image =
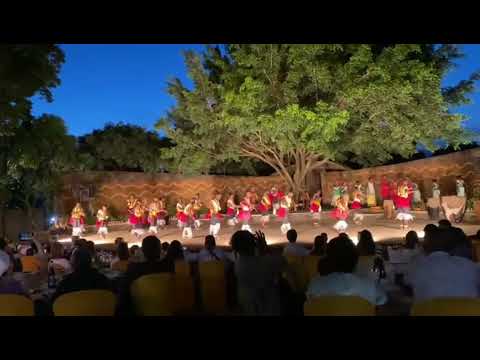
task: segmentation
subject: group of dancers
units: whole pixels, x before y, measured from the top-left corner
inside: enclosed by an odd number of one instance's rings
[[[281,221],[280,231],[284,233],[291,229],[289,217],[290,212],[295,210],[300,206],[294,202],[294,196],[293,192],[283,193],[274,186],[259,197],[254,188],[248,190],[237,205],[234,193],[230,193],[227,198],[225,212],[221,205],[222,194],[216,191],[206,205],[200,201],[200,193],[193,197],[186,203],[182,200],[178,200],[176,207],[176,216],[178,227],[182,229],[182,238],[187,239],[193,238],[193,231],[201,227],[201,210],[206,207],[208,211],[204,219],[209,222],[209,233],[216,237],[221,229],[221,225],[225,220],[230,227],[241,223],[241,229],[253,232],[250,223],[254,211],[261,215],[260,224],[264,228],[272,216]],[[376,188],[373,178],[369,178],[365,191],[363,185],[356,181],[353,186],[353,190],[350,194],[348,183],[336,182],[333,188],[332,199],[333,210],[329,215],[337,221],[334,225],[334,229],[338,232],[344,232],[348,226],[347,220],[351,216],[355,224],[360,225],[364,217],[360,210],[365,204],[368,208],[377,206]],[[386,214],[396,212],[396,220],[400,220],[401,228],[406,228],[413,219],[411,211],[413,204],[421,202],[422,197],[418,186],[407,178],[397,181],[390,181],[384,176],[380,184],[380,196]],[[167,205],[164,197],[155,198],[149,204],[146,199],[140,200],[131,194],[127,200],[128,221],[131,226],[131,233],[137,237],[141,237],[145,232],[156,233],[167,225],[168,217]],[[83,234],[85,223],[85,212],[79,202],[72,211],[69,224],[73,227],[72,236],[79,236]],[[309,199],[309,210],[312,216],[314,226],[318,224],[322,214],[322,191],[318,191]],[[105,238],[108,233],[108,226],[109,216],[107,208],[104,204],[97,212],[96,219],[97,233]],[[465,197],[465,185],[462,177],[456,179],[457,195]],[[432,198],[440,198],[440,187],[435,179],[432,183]]]

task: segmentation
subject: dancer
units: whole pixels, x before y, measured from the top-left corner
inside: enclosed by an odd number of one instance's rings
[[[433,198],[440,200],[441,193],[440,191],[440,187],[436,179],[435,178],[432,182],[432,194]]]
[[[353,215],[353,220],[355,224],[360,225],[362,222],[364,217],[358,210],[362,208],[363,194],[361,190],[361,187],[358,187],[353,193],[353,200],[351,206],[352,211]]]
[[[277,213],[279,208],[280,208],[280,202],[284,195],[280,190],[279,192],[275,186],[274,187],[273,186],[269,195],[270,197],[270,201],[272,205],[272,213],[275,217]]]
[[[131,226],[132,230],[136,223],[135,221],[134,210],[136,206],[139,202],[140,201],[131,194],[127,200],[127,205],[128,221]]]
[[[85,219],[85,213],[80,203],[77,203],[73,209],[71,213],[70,221],[69,222],[72,227],[73,227],[72,232],[72,236],[80,236],[82,235],[84,231]]]
[[[158,217],[160,209],[159,202],[158,198],[154,198],[152,203],[149,205],[148,210],[148,216],[149,232],[156,234],[158,233],[158,229],[157,225],[158,221]]]
[[[280,200],[280,207],[277,214],[278,218],[282,220],[282,224],[280,228],[282,233],[285,234],[291,229],[291,225],[289,221],[288,214],[289,216],[290,209],[295,208],[295,205],[293,200],[293,196],[294,196],[293,192],[290,192]]]
[[[196,220],[195,215],[195,209],[194,211],[196,201],[195,197],[191,199],[191,201],[185,206],[184,211],[185,221],[183,224],[183,228],[182,237],[185,239],[190,239],[193,237],[193,233],[192,229]]]
[[[252,207],[249,196],[248,197],[247,193],[240,203],[240,206],[239,219],[242,223],[241,231],[242,230],[246,230],[252,233],[253,233],[253,231],[250,226],[249,224],[251,217],[251,213]]]
[[[337,198],[336,206],[335,210],[331,212],[331,216],[338,221],[334,224],[334,229],[339,233],[343,232],[347,229],[348,225],[349,224],[345,221],[348,217],[349,212],[348,209],[348,205],[343,197],[338,197],[340,198]]]
[[[341,188],[341,193],[344,200],[345,204],[349,204],[350,197],[349,192],[349,188],[347,182],[343,182],[343,184]],[[361,184],[360,187],[361,189]]]
[[[313,195],[311,201],[310,199],[310,204],[309,208],[312,215],[313,223],[314,225],[318,225],[321,215],[322,208],[321,207],[321,191],[319,190]]]
[[[197,194],[193,199],[193,204],[192,208],[193,216],[193,224],[195,229],[196,229],[200,228],[201,224],[200,219],[200,215],[199,213],[203,205],[200,200],[200,195],[198,192]]]
[[[250,195],[250,201],[253,208],[253,210],[255,210],[256,212],[257,205],[259,202],[259,197],[255,187],[251,187],[249,191]]]
[[[373,177],[369,177],[367,185],[367,206],[370,207],[376,207],[377,203],[376,202],[376,195],[374,179]]]
[[[342,195],[342,191],[341,186],[339,181],[337,180],[334,185],[332,191],[332,200],[331,205],[335,207],[337,203],[338,197],[339,199]]]
[[[423,208],[423,204],[421,192],[417,183],[413,183],[413,204],[415,208]]]
[[[398,212],[396,219],[401,221],[401,229],[408,229],[408,222],[413,220],[413,216],[410,213],[410,203],[411,195],[409,190],[408,181],[404,179],[400,184],[398,188],[396,200]]]
[[[158,214],[158,219],[157,224],[163,229],[166,225],[167,222],[166,222],[168,215],[167,206],[165,197],[161,197],[158,202],[159,211]]]
[[[465,188],[465,184],[463,178],[460,176],[458,176],[456,180],[456,192],[458,197],[465,197],[466,195]]]
[[[101,235],[102,238],[105,239],[107,234],[108,234],[108,230],[107,225],[109,216],[108,215],[107,208],[104,204],[98,211],[96,216],[97,218],[96,224],[97,230],[97,234]]]
[[[176,211],[177,225],[179,228],[183,228],[185,222],[186,223],[187,218],[184,212],[184,207],[183,200],[181,199],[179,199],[176,205]]]
[[[264,228],[269,221],[269,212],[271,207],[272,209],[272,204],[270,199],[269,192],[264,192],[264,193],[260,202],[257,208],[257,210],[261,215],[261,226]]]
[[[220,193],[216,192],[211,200],[210,200],[208,213],[207,214],[207,218],[210,222],[209,234],[217,237],[220,230],[221,226],[220,220],[222,219],[220,201],[222,195]]]
[[[235,203],[235,195],[234,193],[230,193],[228,198],[226,207],[227,205],[226,215],[228,220],[227,221],[228,225],[233,226],[237,224],[238,222],[237,215],[239,206]]]
[[[140,202],[137,202],[133,211],[131,218],[132,229],[131,232],[135,237],[139,238],[144,234],[145,220],[145,210],[143,206]]]

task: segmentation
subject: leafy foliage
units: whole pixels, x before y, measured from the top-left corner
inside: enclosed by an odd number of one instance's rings
[[[331,160],[353,162],[362,166],[383,163],[395,156],[411,157],[420,143],[431,152],[437,149],[439,138],[456,147],[470,138],[461,126],[463,116],[449,112],[449,106],[469,101],[466,95],[473,87],[478,75],[447,89],[441,89],[441,79],[452,66],[452,60],[463,56],[457,46],[449,45],[442,46],[405,44],[322,44],[312,45],[260,44],[238,45],[234,44],[223,47],[208,47],[203,54],[184,53],[189,76],[193,82],[193,89],[187,89],[178,79],[169,82],[169,91],[178,101],[166,117],[158,121],[157,128],[165,130],[176,146],[163,151],[164,158],[171,160],[174,168],[187,173],[207,172],[225,161],[237,162],[244,157],[261,161],[269,165],[283,177],[290,188],[297,192],[302,188],[307,173]]]

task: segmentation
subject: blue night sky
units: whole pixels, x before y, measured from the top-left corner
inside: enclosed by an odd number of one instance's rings
[[[205,46],[199,44],[185,45],[79,45],[61,45],[67,58],[61,72],[61,85],[53,91],[54,99],[53,103],[47,103],[41,99],[34,98],[34,114],[50,113],[63,117],[71,134],[78,136],[90,132],[94,129],[101,128],[108,122],[118,122],[133,123],[152,130],[156,121],[174,104],[174,100],[166,91],[166,83],[171,78],[178,77],[187,84],[191,84],[187,77],[182,52],[189,49],[202,50]],[[480,45],[463,45],[466,57],[458,62],[458,66],[444,80],[444,85],[452,85],[468,76],[480,67]],[[472,118],[466,123],[466,127],[480,132],[480,100],[479,83],[477,89],[472,96],[473,104],[456,109]]]

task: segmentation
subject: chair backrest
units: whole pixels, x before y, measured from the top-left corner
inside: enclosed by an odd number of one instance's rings
[[[226,291],[225,268],[223,261],[208,261],[206,262],[200,262],[198,266],[200,281],[200,286],[203,308],[207,313],[222,314],[226,311]]]
[[[38,259],[34,256],[23,256],[20,258],[22,266],[22,271],[27,273],[34,272],[38,272],[40,271],[40,267]]]
[[[412,308],[411,313],[412,316],[480,316],[480,299],[474,298],[455,298],[437,298],[421,302],[415,303]]]
[[[311,256],[306,256],[304,259],[304,266],[306,274],[307,279],[307,283],[309,283],[314,276],[318,274],[318,263],[320,259],[320,256],[319,256],[309,255]]]
[[[122,272],[126,272],[129,264],[129,261],[127,260],[120,260],[112,264],[112,270]]]
[[[175,262],[175,274],[177,275],[181,275],[190,276],[190,264],[186,261],[182,260],[178,260],[176,261]]]
[[[174,295],[175,288],[174,275],[169,273],[156,273],[142,276],[133,282],[130,289],[131,294],[136,314],[143,316],[166,316],[173,315],[174,311],[173,301],[175,297]]]
[[[299,293],[304,293],[308,284],[308,278],[306,270],[304,264],[304,257],[300,256],[289,255],[285,255],[288,265],[288,270],[283,274],[285,278],[294,292]]]
[[[375,306],[366,300],[357,296],[320,296],[308,300],[304,305],[304,315],[307,316],[375,316]]]
[[[114,294],[110,291],[106,290],[93,289],[91,290],[82,290],[64,294],[56,299],[53,305],[53,311],[55,316],[112,316],[115,314],[116,298]]]
[[[34,316],[34,305],[31,299],[30,299],[25,296],[13,294],[0,294],[0,316]]]

